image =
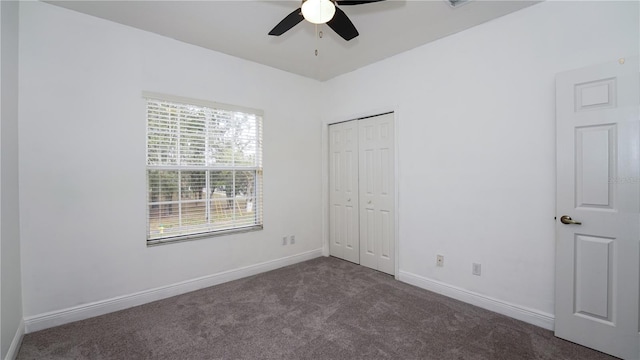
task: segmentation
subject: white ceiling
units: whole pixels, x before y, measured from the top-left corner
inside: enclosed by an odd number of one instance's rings
[[[300,6],[300,1],[267,1],[263,0],[241,1],[76,1],[46,1],[56,5],[169,37],[185,42],[323,81],[474,26],[534,4],[537,1],[498,1],[474,0],[452,9],[446,0],[411,1],[391,0],[363,5],[341,7],[358,29],[360,36],[347,43],[324,24],[317,28],[325,35],[319,40],[315,34],[315,25],[304,21],[278,38],[266,35],[281,19]],[[316,47],[320,55],[315,56]]]

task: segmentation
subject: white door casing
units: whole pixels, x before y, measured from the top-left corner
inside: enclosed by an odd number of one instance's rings
[[[557,170],[556,278],[555,335],[624,359],[638,359],[640,354],[638,340],[639,322],[640,193],[639,170],[640,165],[639,88],[638,59],[634,58],[558,74],[556,82]],[[564,222],[578,221],[582,224],[562,224],[561,217],[566,215],[573,219]]]
[[[330,217],[329,225],[330,255],[359,264],[359,232],[358,189],[358,136],[357,121],[350,121],[329,126],[330,151],[329,166]]]
[[[394,130],[394,114],[390,113],[365,119],[359,120],[359,160],[360,224],[360,264],[393,275],[395,271],[395,165]]]

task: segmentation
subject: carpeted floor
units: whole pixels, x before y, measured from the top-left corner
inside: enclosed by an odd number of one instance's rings
[[[334,258],[320,258],[243,279],[102,316],[26,335],[17,359],[436,359],[440,360],[453,359],[615,359],[606,355],[554,337],[552,332],[396,281],[390,276]]]

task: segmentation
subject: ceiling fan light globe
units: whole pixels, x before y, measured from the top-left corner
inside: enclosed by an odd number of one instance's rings
[[[310,22],[316,24],[323,24],[327,22],[332,19],[336,11],[334,3],[330,0],[307,0],[303,2],[301,7],[302,13],[305,19]]]

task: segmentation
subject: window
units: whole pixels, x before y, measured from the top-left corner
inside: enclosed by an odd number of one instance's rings
[[[262,229],[262,115],[259,111],[200,101],[145,93],[147,101],[147,240],[148,244],[180,240],[197,236],[208,236],[230,232]]]

